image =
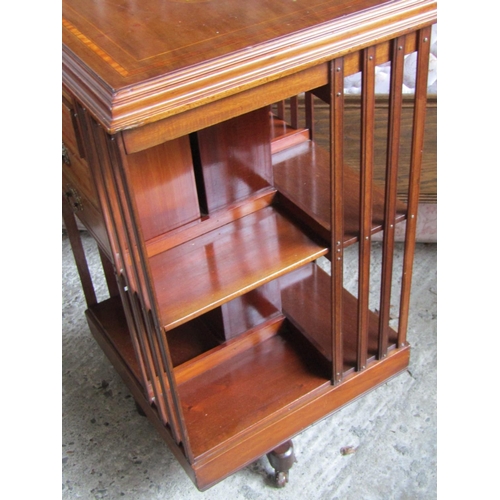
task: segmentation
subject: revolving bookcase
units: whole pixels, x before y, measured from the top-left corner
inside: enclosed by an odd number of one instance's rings
[[[257,0],[250,6],[235,2],[160,1],[107,4],[99,1],[63,0],[63,159],[62,164],[63,214],[88,307],[86,314],[91,332],[125,382],[142,411],[146,414],[201,491],[267,453],[276,472],[277,485],[284,485],[294,458],[291,437],[405,369],[409,361],[409,346],[406,339],[425,118],[431,24],[436,23],[436,3],[429,0],[360,0],[353,2],[310,0],[307,4]],[[408,189],[403,198],[397,195],[404,63],[407,54],[418,52],[412,123]],[[391,63],[391,87],[386,121],[385,180],[373,180],[374,151],[376,65]],[[75,215],[97,241],[109,290],[109,299],[97,302],[79,236]],[[344,78],[362,72],[359,114],[360,142],[347,156],[344,105]],[[370,291],[372,234],[382,232],[381,284],[378,307],[370,309]],[[401,286],[396,298],[393,282],[394,229],[400,223],[407,225]],[[343,250],[352,244],[358,247],[358,288],[355,294],[344,289]],[[329,106],[328,147],[315,143],[315,105]],[[395,302],[399,308],[398,327],[390,326],[390,309]],[[320,262],[331,262],[329,272]]]

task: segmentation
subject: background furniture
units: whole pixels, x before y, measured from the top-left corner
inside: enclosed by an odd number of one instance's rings
[[[91,331],[124,380],[142,411],[150,418],[197,486],[203,490],[266,453],[286,454],[293,435],[405,369],[410,356],[406,337],[425,122],[430,27],[436,20],[436,3],[422,0],[362,1],[347,6],[340,2],[309,1],[308,6],[278,2],[255,2],[250,8],[236,3],[184,2],[114,5],[67,0],[63,5],[63,213],[88,306],[87,317]],[[398,171],[401,167],[400,138],[403,105],[402,84],[404,56],[418,51],[406,200],[398,199]],[[86,226],[98,244],[111,298],[97,302],[73,214]],[[374,88],[375,65],[391,61],[392,87],[386,114],[387,146],[384,152],[375,148],[376,102]],[[359,141],[351,141],[345,127],[344,78],[362,71]],[[371,235],[383,231],[382,281],[376,307],[370,303]],[[392,286],[395,225],[405,220],[406,224],[405,253],[399,293]],[[354,294],[344,289],[343,251],[353,244],[359,248],[358,289]],[[329,140],[324,148],[315,141],[315,108],[322,101],[329,109]],[[289,459],[276,462],[277,483],[285,484]],[[390,312],[393,304],[400,308],[397,328],[390,326]],[[386,175],[377,180],[372,173],[382,157]],[[331,262],[330,273],[316,262],[324,256]],[[300,117],[298,102],[302,94],[305,103]]]

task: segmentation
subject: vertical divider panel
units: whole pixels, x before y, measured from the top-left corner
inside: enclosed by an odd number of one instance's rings
[[[100,164],[100,156],[92,139],[92,121],[87,114],[85,109],[78,107],[78,121],[85,132],[84,139],[90,159],[89,164],[92,171],[101,208],[106,225],[118,281],[120,295],[131,337],[143,380],[143,384],[150,400],[154,397],[158,399],[160,392],[157,388],[157,377],[153,367],[152,356],[148,346],[143,341],[141,326],[138,322],[139,313],[135,308],[135,303],[131,298],[131,291],[134,287],[131,283],[131,279],[125,269],[122,258],[126,251],[123,232],[117,225],[111,214],[115,200],[110,197],[110,192],[114,186]],[[158,409],[163,420],[168,421],[164,410],[160,405]],[[149,391],[148,381],[150,382],[153,390],[153,395]]]
[[[379,334],[378,345],[378,360],[387,357],[389,320],[390,314],[392,278],[395,234],[398,170],[402,108],[402,96],[404,69],[404,58],[405,36],[393,40],[391,60],[391,78],[389,103],[386,176],[385,181],[385,198],[383,235],[382,266],[380,301]]]
[[[361,371],[366,369],[368,345],[369,300],[370,278],[371,237],[372,217],[372,195],[374,152],[375,80],[375,47],[370,47],[363,50],[362,55],[363,60],[362,71],[362,90],[361,144],[360,187],[360,228],[359,251],[358,318],[357,363],[356,370]]]
[[[405,346],[408,323],[410,297],[413,263],[415,250],[417,217],[420,188],[420,179],[424,139],[425,119],[427,100],[427,86],[430,46],[431,26],[419,30],[417,46],[418,55],[416,73],[415,102],[411,151],[407,215],[401,293],[398,336],[398,347]]]
[[[344,219],[343,208],[343,146],[344,136],[343,125],[344,103],[344,61],[342,57],[332,61],[329,66],[330,108],[330,183],[331,187],[330,204],[331,241],[330,245],[331,257],[331,298],[332,376],[333,385],[341,384],[343,375],[343,348],[342,335],[343,321],[342,316],[343,308],[342,304],[343,290],[343,244],[344,232],[343,223]]]
[[[190,449],[187,432],[181,410],[180,402],[173,372],[173,365],[168,348],[165,331],[160,323],[158,314],[159,310],[154,292],[147,258],[147,254],[138,219],[134,198],[129,189],[130,180],[127,173],[126,154],[122,136],[120,134],[117,140],[112,136],[106,138],[111,156],[110,165],[124,215],[125,228],[129,238],[129,254],[142,292],[140,296],[146,300],[142,300],[143,315],[147,330],[151,332],[154,349],[159,355],[157,359],[159,380],[165,397],[170,426],[175,440],[182,444],[191,461],[193,459]]]

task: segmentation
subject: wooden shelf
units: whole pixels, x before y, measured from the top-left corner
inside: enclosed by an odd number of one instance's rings
[[[331,361],[331,331],[330,276],[316,264],[311,264],[281,278],[283,312],[294,325],[318,350],[325,358]],[[344,288],[343,298],[343,325],[342,336],[343,340],[344,374],[348,374],[354,370],[357,353],[357,316],[358,300]],[[370,310],[369,315],[367,362],[375,360],[378,343],[379,316]],[[389,328],[389,349],[394,350],[397,338],[397,333]]]
[[[329,153],[312,141],[306,141],[279,152],[273,155],[273,162],[275,186],[281,194],[288,208],[294,205],[314,222],[318,225],[317,229],[325,239],[329,239],[330,225],[330,176]],[[344,246],[355,243],[359,236],[359,172],[344,165]],[[382,230],[382,224],[384,212],[384,189],[374,183],[373,190],[373,201],[372,232],[375,233]],[[406,206],[398,201],[396,223],[404,220],[406,216]],[[300,212],[296,211],[295,215],[300,217]]]
[[[325,384],[329,386],[328,372],[324,367],[319,354],[312,347],[305,345],[286,330],[286,322],[277,334],[233,356],[205,372],[179,385],[179,393],[194,455],[198,457],[221,446],[228,446],[231,441],[247,433],[276,414],[286,413],[289,408],[298,404]]]
[[[139,364],[136,357],[120,298],[114,297],[90,306],[86,313],[92,324],[99,325],[99,331],[105,333],[107,339],[111,344],[122,360],[129,368],[138,382],[142,380]]]
[[[99,325],[101,331],[105,333],[108,340],[127,366],[129,366],[137,381],[142,381],[139,365],[133,346],[122,305],[119,297],[112,297],[88,308],[87,315],[91,316],[94,323]],[[199,319],[194,320],[168,332],[167,338],[174,367],[181,365],[218,346],[220,342],[215,338],[208,327]]]
[[[312,241],[295,225],[277,211],[274,207],[270,206],[239,219],[150,258],[151,271],[159,305],[161,321],[167,331],[176,327],[228,301],[326,254],[328,249]]]
[[[309,130],[304,128],[296,129],[292,127],[283,120],[271,114],[271,149],[272,155],[292,146],[309,140]]]
[[[195,320],[167,333],[172,357],[177,360],[186,355],[185,347],[189,346],[189,358],[195,354],[193,345],[200,345],[199,356],[176,368],[176,376],[194,456],[198,457],[206,452],[230,441],[238,435],[250,430],[261,421],[297,403],[325,384],[329,385],[328,372],[316,350],[288,331],[282,317],[278,317],[258,328],[203,353],[213,341],[207,329],[200,329],[201,321]],[[119,298],[113,298],[92,306],[87,313],[98,327],[100,334],[105,336],[124,364],[129,367],[137,380],[142,380]]]

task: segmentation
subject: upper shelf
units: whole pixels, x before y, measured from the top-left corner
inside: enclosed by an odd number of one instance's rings
[[[330,228],[330,163],[329,153],[311,141],[305,141],[273,155],[274,178],[275,186],[284,197],[298,207],[316,222],[323,237],[327,239]],[[344,165],[344,246],[356,242],[359,236],[359,172]],[[384,217],[384,191],[380,186],[373,184],[373,199],[372,232],[381,231]],[[406,205],[398,201],[396,223],[405,219]]]
[[[271,206],[253,213],[150,258],[150,267],[159,306],[162,323],[167,331],[259,286],[326,254],[327,248],[319,245],[311,240],[296,226]]]

